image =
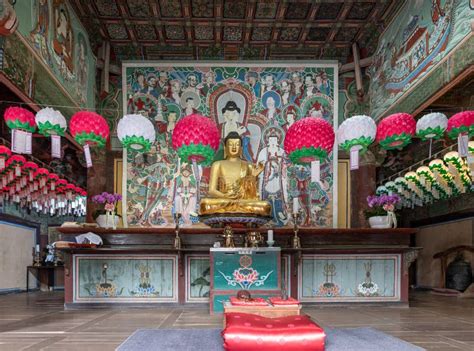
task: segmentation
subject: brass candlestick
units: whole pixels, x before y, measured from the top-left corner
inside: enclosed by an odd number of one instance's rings
[[[36,248],[34,246],[32,251],[33,261],[33,266],[37,267],[42,265],[41,262],[41,257],[40,252],[36,252]]]
[[[294,224],[293,227],[294,234],[292,246],[293,248],[297,249],[301,248],[301,244],[300,239],[298,235],[299,228],[298,226],[298,222],[301,216],[301,214],[299,211],[295,213],[292,213],[293,223]]]
[[[178,250],[181,249],[182,243],[181,239],[179,236],[179,229],[180,231],[179,223],[181,216],[181,214],[180,213],[176,213],[174,214],[175,226],[175,233],[174,244],[174,248]]]
[[[226,226],[222,235],[220,236],[224,238],[224,247],[227,248],[234,248],[235,246],[233,231],[231,226]]]

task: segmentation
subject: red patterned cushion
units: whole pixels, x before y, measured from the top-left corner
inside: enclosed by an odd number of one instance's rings
[[[257,297],[250,300],[248,300],[240,299],[234,296],[232,296],[231,298],[230,296],[230,301],[233,306],[267,306],[269,305],[267,301],[265,299]]]
[[[320,351],[324,350],[325,336],[324,330],[316,324],[307,316],[292,316],[277,318],[266,318],[251,314],[239,313],[225,313],[226,327],[222,333],[224,341],[224,349],[230,351],[273,351],[277,350],[294,351]]]
[[[282,305],[297,305],[301,303],[297,300],[293,298],[289,297],[289,298],[285,300],[279,297],[270,297],[269,300],[272,304],[273,305],[277,306]]]

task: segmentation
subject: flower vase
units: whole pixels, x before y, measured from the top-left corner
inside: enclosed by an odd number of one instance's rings
[[[383,229],[392,228],[396,228],[397,226],[397,221],[394,212],[388,210],[387,215],[383,216],[375,216],[369,217],[369,223],[371,228]]]
[[[96,219],[96,223],[102,228],[109,228],[116,229],[117,225],[119,224],[120,218],[120,217],[114,214],[112,215],[102,214],[104,215],[99,215]]]

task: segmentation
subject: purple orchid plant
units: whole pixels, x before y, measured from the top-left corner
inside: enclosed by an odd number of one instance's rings
[[[393,212],[395,209],[395,205],[399,203],[401,199],[397,194],[389,195],[383,195],[378,196],[372,195],[367,197],[367,202],[369,209],[365,211],[366,218],[377,216],[382,216],[387,215],[387,212]]]
[[[122,195],[117,193],[111,193],[103,192],[103,193],[95,195],[92,198],[92,202],[99,204],[105,204],[104,206],[104,210],[100,211],[100,210],[95,212],[94,214],[94,218],[96,218],[100,215],[105,213],[107,211],[116,213],[117,211],[116,206],[117,208],[117,202],[121,200],[122,200]]]

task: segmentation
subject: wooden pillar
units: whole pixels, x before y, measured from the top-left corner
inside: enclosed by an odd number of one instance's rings
[[[374,155],[369,150],[363,155],[361,155],[360,162],[358,170],[351,171],[351,228],[357,228],[368,227],[367,221],[365,218],[364,212],[367,208],[367,196],[375,194],[376,184],[376,164]]]
[[[92,196],[99,194],[107,190],[107,173],[112,179],[113,184],[113,173],[107,172],[107,152],[106,148],[91,148],[91,155],[93,166],[87,170],[87,191],[88,195],[87,208],[87,222],[95,222],[93,215],[95,211],[99,209],[103,209],[103,205],[94,204],[91,200]]]

